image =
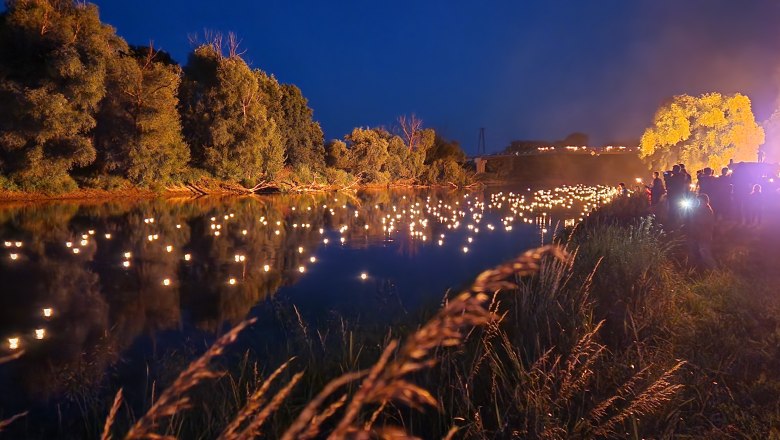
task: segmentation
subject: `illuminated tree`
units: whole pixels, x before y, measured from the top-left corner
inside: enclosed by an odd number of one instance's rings
[[[73,167],[88,165],[94,161],[96,152],[92,142],[91,131],[95,125],[95,112],[105,93],[105,80],[107,60],[114,55],[118,38],[111,27],[100,22],[97,7],[88,3],[60,0],[18,0],[7,2],[7,11],[0,15],[0,136],[0,161],[3,172],[27,190],[61,191],[75,188],[75,183],[68,173]]]
[[[113,171],[127,177],[134,183],[146,186],[166,183],[175,175],[185,170],[189,160],[189,150],[182,137],[177,96],[181,70],[166,53],[154,50],[152,46],[143,48],[127,48],[109,64],[107,82],[107,95],[101,104],[95,136],[98,171],[104,174]]]
[[[226,56],[221,51],[221,43],[215,39],[214,43],[200,46],[191,54],[184,72],[180,95],[183,127],[185,138],[191,147],[194,163],[221,179],[238,180],[250,185],[265,179],[272,179],[284,164],[284,151],[277,125],[268,114],[265,93],[260,86],[257,74],[251,70],[231,45],[230,55]]]
[[[675,97],[656,112],[652,126],[645,130],[640,143],[640,156],[649,162],[654,169],[667,169],[676,163],[685,163],[689,169],[694,170],[709,167],[717,169],[725,165],[732,159],[736,161],[753,161],[757,159],[758,147],[764,142],[764,131],[755,121],[749,98],[739,93],[725,96],[718,93],[711,93],[696,97],[684,95]]]

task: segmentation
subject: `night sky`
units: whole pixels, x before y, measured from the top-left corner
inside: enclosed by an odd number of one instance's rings
[[[112,25],[130,44],[146,44],[151,40],[183,64],[192,47],[187,36],[208,29],[238,33],[249,64],[274,74],[281,82],[297,84],[307,97],[328,138],[341,137],[355,126],[392,126],[398,115],[413,112],[447,137],[459,140],[468,152],[475,151],[480,127],[486,127],[488,150],[500,150],[513,139],[560,139],[573,130],[589,133],[594,143],[639,137],[660,103],[675,94],[697,94],[708,91],[742,92],[751,97],[758,120],[767,118],[777,104],[780,64],[780,2],[723,0],[567,1],[304,1],[97,0],[103,20]]]

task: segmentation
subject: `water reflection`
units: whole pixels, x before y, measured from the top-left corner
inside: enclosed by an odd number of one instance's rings
[[[436,191],[380,191],[343,194],[130,201],[99,203],[52,203],[0,207],[0,278],[3,290],[0,299],[0,356],[24,349],[23,357],[0,368],[0,383],[6,391],[0,404],[25,400],[21,396],[43,398],[68,392],[74,387],[86,388],[104,381],[106,372],[142,335],[154,339],[163,332],[181,332],[188,328],[215,333],[226,323],[235,324],[285,286],[293,286],[311,275],[314,284],[301,283],[291,292],[304,310],[329,310],[370,309],[390,315],[389,297],[403,308],[410,306],[397,295],[399,277],[389,277],[386,270],[397,261],[413,259],[422,272],[446,286],[456,278],[470,277],[494,263],[488,257],[500,261],[522,251],[513,241],[515,227],[526,228],[516,234],[543,240],[556,222],[570,224],[613,196],[611,188],[577,186],[543,190],[458,192]],[[455,257],[473,259],[456,268],[451,263]],[[363,284],[376,295],[356,290],[355,283]],[[442,288],[426,293],[439,299]],[[445,253],[430,253],[438,247]]]

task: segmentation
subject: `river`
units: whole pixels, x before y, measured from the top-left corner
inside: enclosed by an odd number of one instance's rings
[[[200,353],[220,332],[251,316],[259,319],[240,342],[260,358],[283,357],[307,347],[294,342],[293,333],[304,332],[311,338],[343,338],[337,332],[381,337],[389,326],[414,325],[438,306],[448,290],[457,289],[486,269],[551,239],[554,228],[570,225],[613,196],[611,188],[600,186],[533,188],[516,186],[468,191],[432,190],[391,190],[342,193],[187,199],[132,200],[34,203],[0,206],[0,357],[22,353],[20,357],[0,366],[0,419],[24,410],[31,410],[18,429],[47,436],[69,429],[89,411],[91,399],[110,398],[120,385],[141,401],[151,393],[151,384]]]

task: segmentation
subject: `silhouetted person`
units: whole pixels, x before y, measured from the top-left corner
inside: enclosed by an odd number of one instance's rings
[[[622,183],[619,183],[617,188],[618,192],[618,195],[622,197],[627,197],[628,195],[629,194],[627,189],[625,183],[621,182]]]
[[[720,174],[713,182],[713,194],[709,193],[711,201],[711,205],[717,218],[725,219],[732,217],[732,187],[730,171],[728,167],[723,167]]]
[[[716,269],[716,263],[712,255],[712,244],[715,222],[715,215],[709,203],[709,196],[705,194],[699,194],[697,198],[698,203],[693,209],[688,225],[688,234],[693,255],[702,266],[708,269]]]
[[[662,197],[666,192],[666,188],[663,181],[660,177],[659,172],[653,172],[653,180],[650,186],[646,186],[650,191],[650,198],[651,206],[657,206],[660,202]]]
[[[680,172],[680,173],[683,177],[682,176],[683,184],[683,191],[687,193],[690,189],[690,186],[692,182],[692,180],[691,176],[687,171],[684,164],[679,164]]]
[[[680,217],[679,206],[685,195],[685,176],[681,173],[679,165],[674,165],[670,172],[665,173],[667,196],[669,207],[669,216],[670,220],[675,221]]]
[[[747,224],[761,224],[763,213],[763,198],[762,187],[758,184],[754,184],[752,190],[747,199],[746,204],[747,211],[746,220]]]
[[[706,194],[712,198],[715,192],[715,187],[716,185],[715,178],[713,175],[713,170],[708,167],[703,169],[701,173],[698,177],[698,181],[699,193],[703,193]]]

